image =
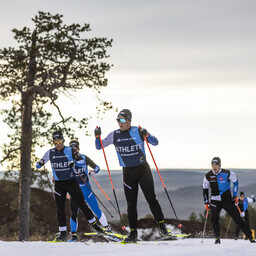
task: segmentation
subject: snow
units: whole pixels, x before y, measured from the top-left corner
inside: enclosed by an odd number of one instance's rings
[[[171,256],[169,255],[180,256],[226,256],[230,255],[235,256],[252,256],[256,255],[256,244],[252,244],[248,241],[240,240],[222,239],[220,245],[215,245],[213,239],[204,239],[203,243],[201,243],[202,239],[192,239],[182,239],[174,241],[148,242],[140,242],[140,244],[129,244],[105,243],[84,243],[80,242],[74,243],[59,243],[37,242],[8,242],[0,241],[0,256],[15,256],[19,255],[26,256],[62,256],[66,255],[75,256],[95,255],[108,256],[134,256],[138,255],[143,256]]]

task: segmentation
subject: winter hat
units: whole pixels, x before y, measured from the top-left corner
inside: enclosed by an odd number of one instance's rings
[[[213,164],[215,164],[221,166],[221,159],[218,157],[214,157],[211,162]]]
[[[243,191],[241,191],[240,193],[240,197],[241,196],[245,195]]]
[[[61,130],[53,132],[53,136],[52,134],[53,137],[53,140],[63,140],[64,138]]]
[[[120,111],[118,115],[118,116],[122,116],[126,119],[130,121],[131,121],[132,117],[132,114],[130,110],[128,109],[124,109]]]
[[[69,144],[71,146],[69,147],[74,147],[79,149],[79,141],[77,140],[71,140]]]

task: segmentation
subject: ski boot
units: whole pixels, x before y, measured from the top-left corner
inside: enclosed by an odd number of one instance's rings
[[[76,233],[72,233],[71,238],[67,241],[70,242],[77,242],[78,241]]]
[[[131,229],[129,234],[123,241],[123,243],[136,243],[138,239],[137,240],[138,235],[137,233],[137,229]]]
[[[162,237],[167,237],[172,236],[171,231],[167,228],[165,222],[163,221],[161,221],[157,224],[159,224],[160,233]]]
[[[216,238],[215,239],[215,244],[221,244],[220,238],[218,237]]]
[[[256,243],[256,242],[253,238],[249,240],[251,241],[249,242],[253,243]]]
[[[105,231],[98,225],[96,221],[91,224],[93,229],[98,233],[105,233]]]
[[[104,226],[103,229],[105,232],[112,233],[112,231],[110,225],[106,225],[108,226]]]
[[[67,235],[66,231],[61,231],[59,235],[55,237],[54,241],[58,242],[62,242],[67,241]]]

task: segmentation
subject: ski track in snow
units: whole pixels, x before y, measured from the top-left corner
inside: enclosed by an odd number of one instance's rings
[[[189,256],[187,255],[197,256],[256,256],[256,244],[252,244],[248,241],[240,240],[235,241],[230,239],[222,239],[220,245],[214,245],[214,239],[204,239],[204,243],[201,243],[201,239],[181,239],[176,241],[144,242],[140,242],[140,244],[127,244],[103,243],[88,243],[88,244],[80,242],[74,243],[58,243],[36,242],[8,242],[0,241],[0,255],[3,256],[52,256],[63,256],[67,255],[76,256],[95,255],[108,256],[134,256],[138,255],[143,256],[168,256],[172,255],[179,256]]]

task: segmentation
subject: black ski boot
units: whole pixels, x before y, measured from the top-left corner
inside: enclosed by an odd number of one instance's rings
[[[252,243],[256,243],[256,242],[253,238],[249,241]]]
[[[67,241],[70,242],[77,242],[78,241],[76,233],[72,233],[71,238]]]
[[[103,229],[98,225],[96,221],[91,224],[93,229],[98,233],[105,233]]]
[[[216,237],[218,238],[215,238],[215,244],[221,244],[220,238]]]
[[[163,237],[167,236],[171,236],[172,235],[170,230],[166,227],[166,225],[164,221],[160,221],[162,222],[159,222],[159,226],[160,232]]]
[[[61,231],[59,235],[56,237],[55,237],[54,241],[58,242],[62,242],[67,241],[67,235],[66,231]]]
[[[129,234],[123,241],[125,243],[136,243],[138,239],[137,240],[138,235],[137,233],[137,229],[131,229],[130,233]]]

